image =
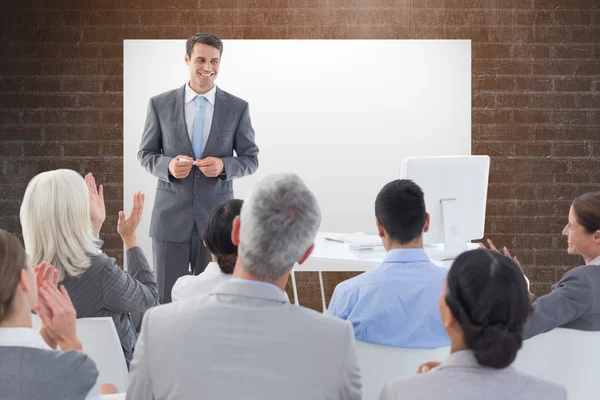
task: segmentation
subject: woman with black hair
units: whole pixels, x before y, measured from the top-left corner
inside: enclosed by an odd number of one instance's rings
[[[386,384],[381,395],[381,400],[402,399],[423,399],[442,398],[447,400],[458,399],[464,400],[473,399],[509,399],[514,400],[537,399],[553,400],[566,399],[566,391],[561,386],[520,373],[510,367],[522,344],[524,327],[531,309],[526,282],[520,269],[510,258],[493,251],[479,249],[463,253],[454,262],[446,278],[446,283],[439,300],[439,307],[444,327],[451,340],[450,356],[442,363],[432,362],[422,365],[415,377],[400,379]],[[432,369],[430,373],[422,374]]]
[[[244,201],[237,199],[233,199],[222,203],[214,209],[208,217],[203,234],[203,241],[212,256],[212,260],[203,272],[196,276],[188,275],[179,278],[174,285],[171,293],[172,301],[209,294],[212,289],[221,283],[231,278],[237,259],[237,246],[231,242],[233,220],[239,215]]]

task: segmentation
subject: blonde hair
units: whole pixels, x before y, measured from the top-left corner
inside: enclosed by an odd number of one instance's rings
[[[90,218],[90,206],[88,189],[83,178],[75,171],[64,169],[59,169],[38,174],[28,184],[20,210],[20,217],[25,247],[33,266],[45,261],[53,265],[59,272],[59,279],[63,280],[67,276],[75,277],[81,275],[90,266],[90,255],[96,254],[100,252],[94,241]]]

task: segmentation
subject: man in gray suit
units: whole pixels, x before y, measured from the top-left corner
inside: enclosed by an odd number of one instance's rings
[[[190,80],[183,87],[160,94],[150,99],[145,126],[137,158],[144,168],[158,178],[155,201],[151,219],[150,234],[153,240],[153,257],[161,303],[171,302],[171,289],[177,279],[187,273],[191,263],[191,270],[196,275],[203,271],[210,260],[210,255],[203,244],[201,238],[207,216],[218,204],[233,197],[232,180],[254,173],[258,167],[258,148],[255,143],[247,102],[214,86],[224,45],[216,35],[209,33],[197,33],[187,40],[185,61],[189,68]]]
[[[242,207],[241,215],[234,220],[232,238],[240,251],[232,279],[219,285],[208,295],[153,308],[146,313],[132,364],[127,399],[284,399],[288,400],[325,399],[353,400],[362,398],[356,345],[351,323],[318,312],[290,304],[284,291],[290,272],[296,262],[302,264],[312,252],[321,217],[319,206],[313,194],[295,174],[281,174],[267,177],[257,185]]]

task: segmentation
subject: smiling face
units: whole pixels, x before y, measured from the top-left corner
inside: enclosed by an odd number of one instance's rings
[[[568,223],[564,228],[562,234],[567,236],[568,246],[568,253],[574,255],[581,255],[585,258],[593,258],[597,247],[597,232],[589,233],[579,222],[573,206],[571,206],[569,212]]]
[[[218,49],[214,47],[200,43],[195,43],[190,57],[186,53],[185,60],[190,72],[190,87],[196,92],[202,94],[207,92],[212,89],[218,74],[220,61],[220,53]]]

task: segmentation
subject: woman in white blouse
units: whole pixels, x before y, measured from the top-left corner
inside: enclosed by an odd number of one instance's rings
[[[212,255],[212,260],[207,266],[204,272],[196,276],[188,275],[178,279],[172,289],[172,302],[192,297],[206,295],[210,293],[215,287],[231,278],[237,258],[237,246],[231,242],[233,220],[239,215],[244,201],[237,199],[233,199],[222,203],[214,209],[208,217],[203,236],[203,242]]]

